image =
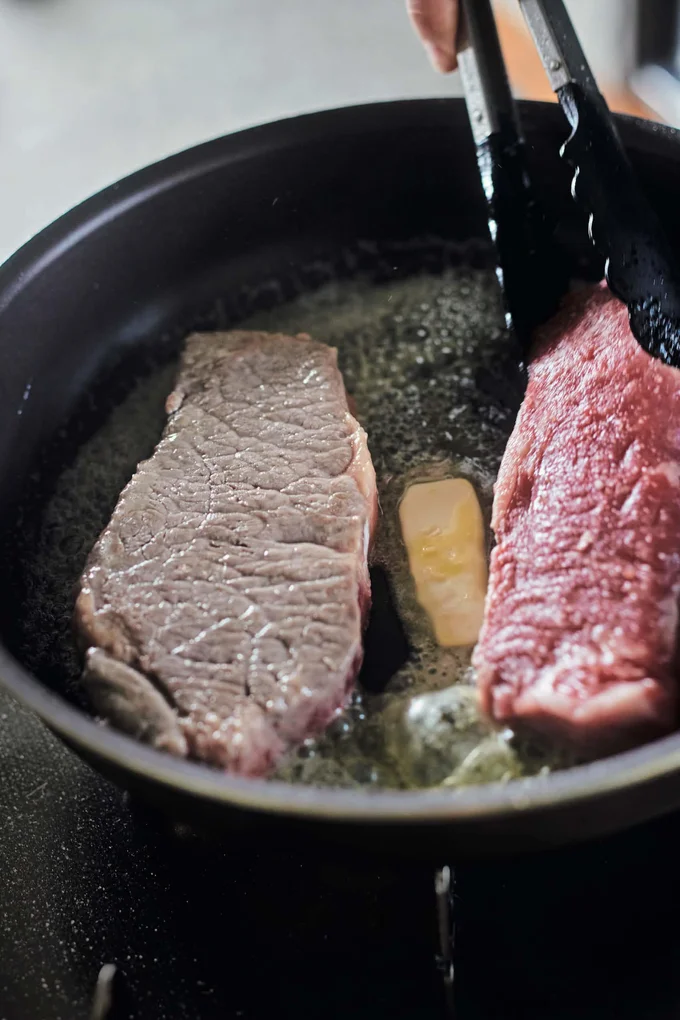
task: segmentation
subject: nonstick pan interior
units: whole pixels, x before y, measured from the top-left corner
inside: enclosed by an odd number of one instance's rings
[[[78,706],[78,695],[55,666],[31,678],[19,640],[26,545],[56,478],[135,379],[169,361],[189,329],[230,325],[334,278],[362,275],[387,282],[423,269],[440,270],[464,242],[485,237],[484,214],[463,105],[455,100],[377,105],[314,115],[253,130],[201,146],[140,172],[85,203],[34,239],[0,270],[0,496],[6,568],[0,582],[0,626],[7,649],[0,652],[0,678],[74,747],[108,775],[181,819],[262,836],[273,829],[295,839],[320,835],[441,858],[442,850],[493,852],[582,838],[644,820],[680,805],[680,738],[675,737],[594,765],[520,783],[450,792],[376,793],[308,788],[225,777],[203,767],[170,759],[95,725]],[[558,109],[528,103],[522,107],[538,179],[578,273],[596,273],[583,222],[569,200],[569,174],[556,155],[565,132]],[[672,235],[680,238],[680,210],[672,198],[680,150],[674,132],[630,121],[622,125],[624,137]],[[144,452],[131,447],[129,471]],[[473,257],[484,262],[484,248],[477,245]]]

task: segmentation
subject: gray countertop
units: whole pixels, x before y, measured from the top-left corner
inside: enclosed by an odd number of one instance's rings
[[[0,0],[0,262],[32,234],[79,200],[141,166],[203,140],[253,124],[315,109],[382,99],[456,94],[458,79],[435,76],[412,36],[402,0],[145,0]]]

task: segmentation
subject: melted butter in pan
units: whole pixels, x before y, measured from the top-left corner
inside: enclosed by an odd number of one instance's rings
[[[473,486],[465,479],[448,478],[437,481],[414,484],[408,488],[399,506],[399,519],[418,601],[428,615],[438,644],[444,647],[458,647],[474,644],[477,640],[482,622],[487,581],[486,544],[481,510]]]

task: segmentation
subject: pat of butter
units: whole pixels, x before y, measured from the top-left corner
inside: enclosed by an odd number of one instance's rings
[[[470,645],[476,642],[482,622],[487,580],[487,569],[484,528],[481,510],[474,488],[466,479],[447,479],[410,486],[400,503],[399,514],[403,539],[407,549],[410,569],[415,582],[418,601],[430,617],[438,644],[448,647]]]

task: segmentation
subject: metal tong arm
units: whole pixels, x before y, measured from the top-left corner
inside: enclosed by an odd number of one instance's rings
[[[490,0],[462,0],[457,46],[458,60],[476,151],[481,180],[487,203],[490,235],[497,252],[497,273],[506,305],[506,317],[523,344],[527,343],[535,327],[552,315],[567,285],[561,255],[555,248],[527,171],[525,146],[500,44]]]
[[[588,229],[592,241],[605,260],[605,276],[612,292],[629,306],[632,330],[648,352],[670,363],[678,364],[677,325],[680,321],[680,279],[674,255],[655,212],[639,186],[610,111],[599,89],[562,0],[518,0],[553,89],[572,128],[571,134],[560,153],[573,166],[572,195],[589,213]]]

